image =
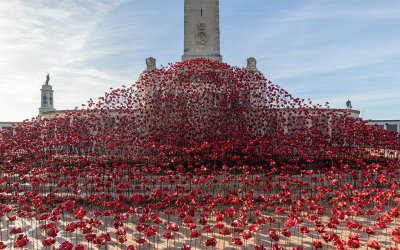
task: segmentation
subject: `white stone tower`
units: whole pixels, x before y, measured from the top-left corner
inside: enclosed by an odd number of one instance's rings
[[[184,7],[184,54],[182,57],[182,61],[198,58],[205,58],[220,61],[222,61],[222,57],[220,54],[220,39],[219,16],[219,0],[185,0]]]
[[[46,81],[44,85],[42,85],[41,92],[41,106],[39,109],[39,113],[45,112],[47,111],[51,111],[55,110],[54,107],[53,93],[52,86],[48,84],[50,79],[49,74],[47,74],[46,79]]]

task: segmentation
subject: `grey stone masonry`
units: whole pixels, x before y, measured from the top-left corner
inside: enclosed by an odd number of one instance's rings
[[[219,16],[219,0],[185,0],[184,7],[184,53],[182,57],[182,61],[198,58],[203,58],[222,61],[222,57],[220,54],[220,39]]]
[[[156,59],[152,57],[148,57],[147,59],[146,57],[146,67],[144,71],[144,73],[151,71],[155,69],[156,69]]]
[[[50,79],[48,74],[44,85],[42,85],[41,92],[41,105],[39,109],[39,114],[43,112],[56,110],[54,108],[53,90],[51,85],[49,85],[49,81]]]

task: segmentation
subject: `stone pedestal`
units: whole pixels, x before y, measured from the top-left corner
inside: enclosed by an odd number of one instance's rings
[[[53,93],[52,86],[47,84],[43,84],[41,90],[41,105],[39,109],[39,113],[45,112],[47,111],[51,111],[55,110],[54,107]]]

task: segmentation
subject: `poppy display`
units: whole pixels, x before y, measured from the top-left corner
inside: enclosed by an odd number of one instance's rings
[[[239,247],[246,249],[322,249],[326,248],[395,249],[400,242],[400,166],[399,162],[400,134],[368,125],[362,119],[350,117],[349,111],[330,108],[328,104],[314,104],[311,100],[294,97],[258,72],[204,59],[193,59],[144,73],[133,86],[112,89],[97,101],[90,100],[87,105],[46,119],[26,121],[15,125],[13,136],[0,139],[0,223],[2,235],[0,249],[18,248],[23,249],[161,249],[166,246],[179,249]]]

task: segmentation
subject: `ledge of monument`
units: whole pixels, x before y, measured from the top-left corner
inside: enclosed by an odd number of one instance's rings
[[[45,84],[43,85],[42,86],[42,90],[52,90],[52,86],[51,85],[47,85]]]
[[[185,53],[182,57],[182,61],[185,61],[193,59],[202,58],[213,60],[217,61],[222,62],[222,56],[220,55],[185,55]]]

